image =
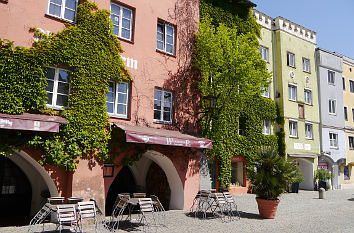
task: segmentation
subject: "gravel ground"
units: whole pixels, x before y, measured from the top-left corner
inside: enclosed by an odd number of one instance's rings
[[[259,219],[257,206],[254,195],[250,194],[234,195],[241,213],[241,219],[232,222],[224,223],[218,218],[200,219],[188,216],[188,212],[178,210],[166,211],[166,218],[167,227],[161,227],[157,228],[151,227],[148,231],[157,232],[219,232],[280,232],[304,232],[308,233],[315,232],[354,232],[354,189],[346,189],[342,190],[333,190],[326,192],[326,199],[318,199],[318,192],[312,191],[301,191],[297,194],[282,194],[281,199],[275,219]],[[0,228],[0,233],[27,232],[28,227],[7,227],[5,228]],[[142,230],[142,227],[134,225],[131,227],[127,224],[122,224],[123,229],[117,232],[138,231]],[[48,233],[56,227],[52,224],[45,224],[46,233]],[[69,230],[63,231],[63,233],[72,232]],[[98,232],[103,233],[100,229]]]

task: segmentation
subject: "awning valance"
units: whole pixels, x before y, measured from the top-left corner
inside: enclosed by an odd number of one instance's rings
[[[205,138],[197,137],[185,134],[183,134],[178,131],[167,130],[163,129],[149,128],[137,126],[123,125],[114,123],[116,126],[125,131],[126,135],[126,142],[141,143],[154,144],[176,146],[188,147],[201,148],[205,148],[212,149],[212,144],[211,140]]]
[[[288,154],[288,156],[298,158],[310,158],[314,159],[318,157],[317,155],[309,154]]]
[[[38,114],[34,114],[24,113],[19,115],[15,115],[3,114],[0,113],[0,129],[26,130],[34,131],[53,132],[59,132],[59,126],[62,122],[63,124],[69,123],[63,118],[58,116],[53,116]]]

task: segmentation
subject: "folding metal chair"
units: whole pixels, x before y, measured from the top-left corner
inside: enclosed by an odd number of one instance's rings
[[[152,225],[148,219],[149,218],[148,215],[150,215],[152,219],[154,227],[155,225],[156,227],[156,222],[154,213],[154,209],[153,202],[151,198],[139,198],[138,201],[140,208],[141,217],[140,222],[143,223],[143,230],[145,233],[145,226],[150,226]]]
[[[133,197],[136,198],[145,198],[146,197],[146,193],[133,193]]]
[[[152,200],[154,208],[154,210],[157,214],[158,216],[161,215],[162,215],[162,225],[165,226],[166,226],[166,221],[165,210],[163,206],[159,200],[159,198],[155,195],[150,195],[150,197]]]
[[[70,227],[74,225],[75,229],[75,232],[77,232],[78,223],[77,222],[77,217],[75,207],[75,205],[58,205],[57,208],[57,218],[59,231],[61,232],[63,225],[69,225]]]
[[[224,219],[226,215],[230,216],[229,206],[223,193],[212,193],[214,200],[211,205],[211,208],[214,215],[215,216],[217,215],[217,211],[219,210],[222,221],[226,221]]]
[[[71,198],[67,198],[67,203],[70,204],[77,204],[78,202],[82,202],[83,200],[83,198],[81,197],[69,197]]]
[[[228,205],[229,205],[229,209],[231,216],[236,217],[238,219],[240,219],[240,214],[237,208],[237,205],[232,195],[228,192],[224,192],[223,194],[225,198]],[[236,213],[233,212],[235,211]]]
[[[89,202],[79,202],[77,203],[78,207],[79,220],[80,224],[79,225],[81,232],[83,232],[83,220],[86,219],[93,219],[95,224],[95,232],[97,232],[97,220],[96,215],[95,202],[91,201],[87,201]]]
[[[47,203],[36,213],[36,214],[31,220],[29,224],[28,232],[34,232],[34,229],[33,229],[35,225],[43,223],[43,230],[41,231],[44,231],[44,221],[46,220],[47,216],[49,216],[52,211],[51,206],[51,204]]]
[[[122,220],[124,211],[128,204],[129,198],[128,196],[118,194],[116,201],[113,208],[112,215],[111,215],[109,224],[107,225],[108,229],[113,230],[118,229],[119,227],[119,222]]]
[[[47,198],[47,202],[53,205],[62,204],[64,204],[65,198],[63,197],[49,197],[51,198]]]

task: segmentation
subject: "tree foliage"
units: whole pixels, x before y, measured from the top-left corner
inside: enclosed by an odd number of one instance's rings
[[[207,113],[202,117],[203,135],[213,140],[213,149],[208,152],[211,158],[217,158],[219,167],[218,179],[222,187],[228,187],[231,179],[231,157],[240,155],[245,157],[250,164],[257,159],[257,152],[262,145],[268,145],[277,148],[277,137],[273,135],[266,136],[262,134],[263,126],[263,120],[276,120],[276,107],[273,100],[261,97],[261,90],[269,85],[271,76],[266,67],[266,62],[261,59],[259,52],[259,46],[257,38],[259,31],[258,25],[254,26],[255,20],[248,16],[243,20],[219,9],[216,10],[201,0],[201,21],[199,25],[199,31],[196,35],[196,40],[193,60],[201,75],[199,85],[202,96],[207,96],[211,95],[217,97],[217,103],[216,110],[210,110],[205,102],[202,111]],[[223,12],[228,15],[224,17],[215,14],[215,12]],[[234,23],[229,20],[224,24],[222,20],[226,18],[235,19]],[[210,16],[217,16],[216,20]]]

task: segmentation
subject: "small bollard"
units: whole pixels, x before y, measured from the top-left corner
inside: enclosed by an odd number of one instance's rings
[[[319,188],[318,193],[319,191],[319,199],[325,199],[325,189],[323,188]]]

